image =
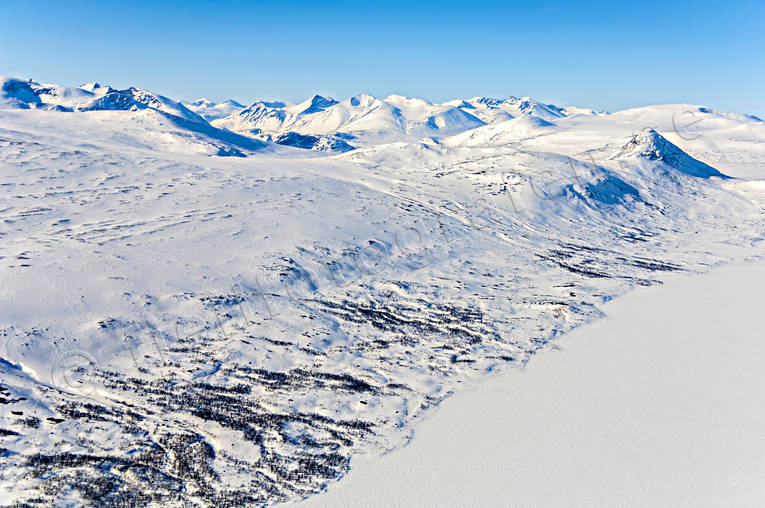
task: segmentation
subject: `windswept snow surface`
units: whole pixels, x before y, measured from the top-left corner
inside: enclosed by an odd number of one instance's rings
[[[312,135],[340,134],[358,146],[368,146],[385,142],[407,140],[413,137],[441,137],[459,133],[487,124],[493,124],[523,116],[542,122],[575,115],[595,115],[595,111],[578,108],[562,108],[537,102],[529,98],[494,99],[477,97],[472,99],[451,101],[441,104],[434,104],[422,99],[393,95],[381,100],[367,94],[360,94],[341,102],[317,95],[306,101],[297,105],[285,103],[259,101],[226,117],[214,120],[215,125],[241,133],[260,135],[268,138],[288,132]]]
[[[558,507],[565,506],[598,507],[761,507],[765,496],[765,370],[761,367],[765,349],[762,330],[762,304],[765,299],[765,261],[726,265],[700,277],[677,276],[664,287],[641,288],[602,307],[608,317],[568,334],[557,351],[537,357],[529,368],[510,371],[476,382],[442,403],[428,418],[415,424],[415,437],[408,446],[371,461],[355,456],[349,476],[299,507],[486,506]]]
[[[88,83],[78,88],[47,84],[40,84],[31,80],[22,80],[0,76],[0,109],[25,109],[36,108],[67,112],[76,111],[119,110],[136,111],[149,108],[196,122],[204,121],[201,117],[178,102],[142,89],[132,87],[124,90],[118,90],[95,83]]]
[[[246,107],[231,99],[218,103],[213,102],[206,98],[202,98],[188,103],[183,103],[187,108],[202,116],[205,120],[210,121],[229,116],[238,112]]]
[[[572,328],[602,316],[601,304],[638,286],[657,284],[670,272],[701,272],[726,261],[760,255],[765,251],[764,185],[765,127],[759,119],[686,105],[649,107],[609,114],[567,114],[565,108],[508,107],[510,117],[489,125],[465,106],[435,105],[413,99],[358,96],[341,102],[317,96],[299,105],[264,103],[241,111],[275,123],[274,133],[336,136],[359,148],[336,155],[282,146],[211,125],[179,103],[134,89],[119,96],[145,107],[107,108],[52,107],[34,82],[4,80],[0,127],[1,213],[0,302],[0,497],[4,503],[155,505],[250,506],[302,499],[346,474],[351,456],[382,453],[409,440],[412,422],[465,383],[496,370],[522,366]]]

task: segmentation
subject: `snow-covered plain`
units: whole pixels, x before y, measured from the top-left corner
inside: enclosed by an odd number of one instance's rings
[[[346,474],[355,455],[377,455],[408,442],[413,424],[451,393],[491,372],[525,366],[538,352],[553,348],[561,334],[603,316],[602,304],[634,288],[657,284],[674,272],[701,273],[718,264],[763,255],[765,246],[765,124],[757,118],[691,105],[654,106],[609,114],[540,104],[530,99],[475,99],[438,104],[395,96],[382,101],[366,95],[342,101],[315,97],[300,105],[259,102],[208,123],[204,115],[226,109],[207,102],[185,104],[140,89],[116,90],[98,85],[69,88],[3,78],[0,82],[0,277],[0,456],[0,498],[4,503],[33,502],[246,506],[302,499]],[[259,108],[269,108],[270,127],[240,127]]]
[[[726,265],[698,278],[676,277],[665,287],[641,288],[602,307],[608,318],[577,329],[562,340],[558,351],[540,356],[530,366],[481,380],[443,402],[428,418],[416,424],[414,440],[407,446],[375,460],[353,459],[350,474],[326,492],[298,506],[445,506],[616,506],[761,507],[765,498],[765,371],[761,362],[765,354],[761,315],[765,294],[765,262]]]

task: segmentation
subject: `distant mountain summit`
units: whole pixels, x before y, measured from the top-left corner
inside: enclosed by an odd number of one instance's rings
[[[649,161],[659,162],[672,169],[688,175],[702,178],[717,177],[726,177],[722,173],[710,166],[694,158],[669,141],[652,128],[646,128],[632,137],[629,142],[624,145],[616,157],[625,158],[636,158]]]
[[[335,99],[315,95],[307,101],[297,106],[300,108],[306,108],[299,112],[305,115],[320,112],[338,103]]]
[[[230,99],[219,103],[203,98],[188,102],[182,102],[135,87],[120,90],[94,82],[86,83],[79,87],[68,87],[12,78],[0,78],[0,109],[40,109],[66,112],[101,111],[133,111],[151,110],[199,124],[208,125],[261,141],[314,150],[340,152],[363,146],[425,138],[438,139],[519,118],[524,118],[517,126],[529,129],[544,127],[557,119],[576,114],[595,114],[590,110],[564,108],[538,102],[528,97],[499,99],[481,97],[437,103],[399,95],[391,95],[382,100],[364,92],[341,101],[317,94],[298,104],[275,101],[256,101],[247,106]]]
[[[316,95],[304,102],[296,105],[258,101],[226,118],[215,119],[215,125],[244,134],[266,136],[275,136],[291,132],[308,135],[341,134],[361,145],[365,145],[402,140],[413,137],[438,137],[449,136],[488,124],[504,121],[523,115],[537,116],[543,120],[563,117],[568,114],[564,109],[539,103],[530,99],[498,99],[478,98],[435,104],[422,99],[393,95],[381,100],[368,94],[361,94],[341,101]]]
[[[209,122],[216,119],[228,116],[242,110],[245,106],[231,99],[217,103],[205,98],[201,98],[191,102],[182,102],[186,107],[200,116]]]
[[[420,142],[425,139],[446,146],[501,146],[553,131],[568,118],[575,116],[594,117],[607,114],[584,108],[562,107],[537,101],[529,97],[492,98],[479,96],[440,103],[394,94],[382,99],[363,93],[341,100],[317,94],[299,103],[258,100],[246,106],[232,99],[219,102],[204,98],[184,103],[138,87],[119,89],[96,82],[88,82],[76,88],[8,77],[0,77],[0,109],[20,109],[65,112],[119,111],[145,114],[131,118],[136,121],[143,119],[162,126],[175,137],[199,145],[202,151],[220,155],[242,155],[276,145],[327,152],[344,152],[396,142]],[[679,172],[699,177],[722,176],[719,172],[685,153],[655,131],[650,129],[641,132],[620,151],[619,156],[658,161]],[[761,123],[760,119],[749,115],[721,112],[709,108],[689,105],[695,113],[718,122]]]
[[[118,90],[95,83],[87,83],[81,87],[66,87],[49,84],[42,84],[29,80],[21,80],[13,78],[0,77],[0,108],[23,109],[43,109],[65,111],[87,111],[110,110],[136,111],[146,109],[153,109],[188,120],[206,123],[204,119],[179,102],[143,89],[133,87],[123,90]]]
[[[505,120],[524,115],[532,115],[549,121],[564,117],[569,116],[565,109],[553,105],[540,103],[528,97],[521,98],[511,97],[504,99],[498,99],[483,97],[475,97],[463,102],[462,109],[474,111],[476,115],[483,119],[488,123],[495,123],[499,121]]]

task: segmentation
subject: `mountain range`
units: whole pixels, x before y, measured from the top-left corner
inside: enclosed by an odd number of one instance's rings
[[[102,111],[132,111],[153,110],[168,116],[211,126],[266,142],[321,151],[340,152],[381,143],[423,138],[442,138],[487,125],[500,124],[516,118],[522,118],[541,123],[575,115],[597,115],[596,111],[580,108],[564,108],[538,102],[528,97],[499,99],[476,97],[466,100],[455,100],[440,104],[394,94],[380,100],[368,94],[361,94],[341,101],[317,95],[299,103],[257,101],[247,106],[232,100],[216,103],[205,98],[189,102],[178,101],[138,88],[119,90],[96,83],[88,83],[78,87],[67,87],[11,78],[0,78],[0,107],[14,109],[41,109],[65,112]]]
[[[441,104],[398,96],[359,95],[341,101],[317,95],[301,103],[179,101],[138,88],[116,89],[94,83],[72,88],[2,77],[0,93],[0,504],[12,506],[77,506],[250,507],[304,500],[344,477],[360,457],[376,457],[410,442],[415,426],[447,397],[498,371],[534,366],[535,357],[565,346],[568,331],[605,316],[605,303],[638,287],[660,284],[671,277],[702,272],[722,263],[765,256],[765,123],[756,117],[689,104],[653,105],[609,113],[543,104],[527,98],[457,100]],[[729,338],[720,337],[720,352],[732,347]]]

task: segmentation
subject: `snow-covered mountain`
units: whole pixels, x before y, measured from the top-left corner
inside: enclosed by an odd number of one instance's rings
[[[520,139],[542,135],[555,125],[554,123],[529,114],[524,114],[478,128],[466,131],[445,139],[444,143],[448,145],[481,146],[499,146],[518,141]]]
[[[0,498],[6,505],[257,506],[304,499],[344,476],[359,455],[374,456],[408,442],[414,424],[449,394],[497,370],[523,367],[564,338],[567,331],[603,316],[602,304],[638,286],[659,284],[671,273],[696,273],[726,261],[765,255],[765,121],[695,105],[652,106],[605,114],[539,104],[527,99],[476,99],[440,104],[395,95],[382,100],[364,94],[341,101],[317,96],[300,104],[259,102],[210,123],[180,103],[139,89],[116,90],[93,84],[71,89],[6,78],[2,82],[0,117],[0,279]]]
[[[248,153],[262,150],[268,146],[262,141],[213,127],[200,116],[188,109],[180,102],[137,88],[118,90],[95,83],[88,83],[77,88],[37,83],[33,81],[0,77],[0,109],[29,109],[69,113],[97,112],[104,123],[123,123],[119,136],[114,136],[126,144],[187,153],[199,153],[221,156],[244,156]]]
[[[595,114],[589,110],[569,110],[536,102],[529,98],[490,99],[477,97],[469,100],[459,100],[436,104],[420,99],[394,95],[379,99],[367,94],[362,94],[340,102],[317,95],[300,104],[270,103],[259,101],[227,117],[215,120],[214,125],[244,134],[272,136],[292,132],[309,135],[339,134],[361,146],[407,139],[427,137],[443,137],[466,131],[487,124],[492,124],[523,116],[549,120],[582,113]]]
[[[33,108],[51,109],[59,111],[90,111],[115,110],[136,111],[146,109],[152,109],[192,121],[203,122],[203,118],[193,112],[180,103],[163,96],[154,94],[145,90],[133,87],[123,90],[116,90],[108,86],[103,86],[97,83],[88,83],[78,88],[36,83],[31,80],[22,80],[0,76],[0,107],[5,107],[26,109]]]
[[[647,161],[649,166],[663,168],[669,174],[677,172],[696,177],[705,178],[715,177],[726,178],[723,174],[716,169],[692,157],[666,139],[652,128],[647,128],[632,137],[623,147],[621,151],[613,156],[614,159],[632,158],[642,161],[644,166]],[[661,163],[651,165],[652,162]]]
[[[552,120],[563,117],[568,116],[565,109],[556,106],[539,103],[528,97],[520,98],[511,97],[506,99],[497,99],[481,97],[475,97],[468,100],[458,100],[447,103],[455,106],[465,111],[469,111],[488,124],[500,122],[524,115],[531,115],[546,120]]]
[[[344,152],[360,146],[371,146],[380,143],[425,138],[441,138],[468,131],[487,124],[495,125],[518,117],[527,118],[520,123],[542,124],[560,118],[581,114],[592,115],[595,111],[579,108],[562,108],[525,98],[492,99],[479,97],[436,104],[420,99],[394,95],[379,99],[367,94],[361,94],[342,101],[316,95],[298,104],[270,101],[257,101],[246,107],[232,100],[216,103],[207,99],[184,103],[138,88],[118,90],[95,83],[88,83],[79,87],[66,87],[10,78],[0,78],[0,108],[45,109],[64,112],[153,110],[201,124],[209,123],[215,127],[266,142],[326,152]]]
[[[203,117],[208,122],[237,113],[246,107],[245,106],[231,99],[217,103],[204,98],[189,102],[182,102],[186,107]]]

